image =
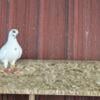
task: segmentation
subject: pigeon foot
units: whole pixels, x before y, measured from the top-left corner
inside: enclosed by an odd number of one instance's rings
[[[4,73],[5,72],[9,74],[11,73],[12,74],[18,70],[14,67],[15,68],[8,68],[4,69]]]

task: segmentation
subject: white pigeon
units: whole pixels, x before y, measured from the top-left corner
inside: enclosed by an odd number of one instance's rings
[[[11,29],[8,35],[8,39],[6,43],[0,48],[0,60],[4,65],[5,69],[9,68],[8,67],[8,65],[9,63],[11,67],[15,67],[15,64],[18,59],[21,58],[22,54],[22,49],[18,42],[16,37],[18,36],[19,32],[17,29]]]

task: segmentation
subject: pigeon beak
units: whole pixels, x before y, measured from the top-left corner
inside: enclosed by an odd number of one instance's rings
[[[17,37],[19,33],[16,33],[16,35]]]

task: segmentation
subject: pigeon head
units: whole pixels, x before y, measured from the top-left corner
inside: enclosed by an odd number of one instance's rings
[[[9,33],[9,36],[12,37],[16,38],[19,32],[17,29],[11,29]]]

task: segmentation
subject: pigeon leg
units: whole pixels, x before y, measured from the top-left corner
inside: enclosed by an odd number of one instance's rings
[[[11,62],[11,66],[12,67],[8,68],[8,61],[4,61],[4,68],[5,66],[4,72],[9,73],[7,74],[14,73],[16,71],[15,66],[15,61],[13,61]]]
[[[16,71],[17,71],[15,64],[16,61],[14,59],[11,63],[10,61],[11,67],[11,73],[15,72]]]
[[[3,62],[5,68],[9,67],[8,66],[8,62],[9,61],[5,60]]]
[[[17,61],[13,60],[11,63],[11,68],[15,68],[15,62]]]
[[[4,72],[5,72],[9,73],[8,62],[9,61],[5,60],[3,62],[5,69],[4,67]]]

